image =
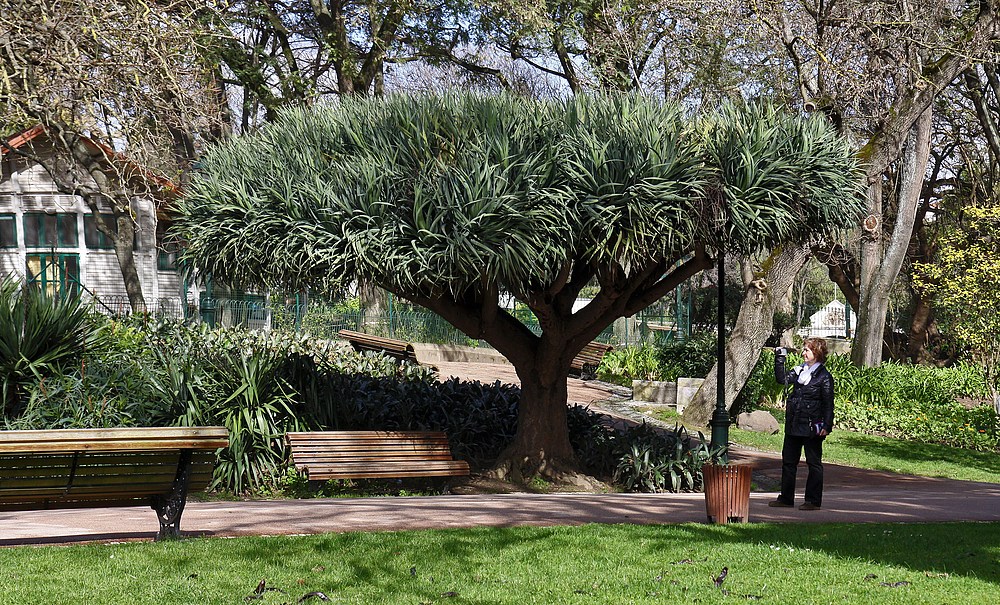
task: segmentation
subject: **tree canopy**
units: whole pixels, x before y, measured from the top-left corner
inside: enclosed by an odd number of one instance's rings
[[[700,246],[714,246],[725,213],[729,247],[742,252],[846,226],[858,203],[852,194],[857,173],[848,146],[818,120],[794,118],[769,107],[727,108],[698,120],[687,119],[678,107],[637,96],[593,97],[543,102],[508,97],[448,95],[345,101],[326,107],[286,112],[275,124],[216,149],[203,160],[203,171],[179,206],[188,255],[199,266],[232,283],[280,287],[333,286],[361,276],[385,283],[390,290],[431,295],[459,294],[469,289],[495,285],[521,295],[552,286],[574,262],[596,268],[617,265],[627,274],[665,259],[677,260]]]
[[[918,288],[935,297],[935,301],[942,314],[942,322],[962,345],[969,347],[984,368],[988,384],[994,399],[994,404],[1000,412],[1000,319],[1000,283],[997,279],[1000,269],[997,240],[1000,236],[1000,206],[971,205],[962,209],[958,223],[941,233],[936,263],[914,263],[914,280]]]
[[[723,247],[738,254],[824,235],[855,222],[862,205],[858,194],[859,173],[849,146],[821,120],[792,116],[767,105],[729,106],[699,117],[688,116],[677,106],[639,95],[581,96],[566,100],[533,101],[507,96],[456,95],[344,99],[335,105],[284,112],[276,122],[209,152],[188,194],[180,201],[177,225],[188,245],[185,254],[194,266],[232,284],[331,290],[361,277],[435,311],[469,335],[490,342],[514,364],[523,386],[518,438],[511,458],[528,461],[529,473],[543,468],[545,457],[572,459],[565,422],[566,374],[573,357],[617,317],[635,314],[711,263],[713,254]],[[499,304],[502,291],[521,299],[537,317],[543,333],[537,337]],[[584,309],[572,310],[580,289],[595,280],[601,288]]]

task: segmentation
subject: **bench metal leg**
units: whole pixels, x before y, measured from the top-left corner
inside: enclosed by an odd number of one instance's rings
[[[153,497],[151,506],[157,514],[160,527],[155,540],[159,541],[165,539],[176,538],[180,536],[180,519],[186,503],[186,498],[190,476],[192,452],[188,450],[183,450],[180,456],[176,477],[170,494],[165,496],[158,495]]]

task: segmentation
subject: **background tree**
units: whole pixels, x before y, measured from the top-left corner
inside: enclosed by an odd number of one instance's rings
[[[865,163],[869,185],[868,210],[857,247],[840,245],[822,250],[822,259],[832,261],[831,274],[858,313],[858,326],[851,357],[858,366],[881,363],[889,293],[906,258],[919,207],[930,147],[932,103],[948,85],[974,64],[990,55],[997,33],[994,2],[956,3],[939,0],[918,3],[905,0],[856,1],[852,0],[803,2],[800,7],[773,0],[755,0],[752,5],[761,23],[772,30],[793,70],[803,107],[824,113],[842,131],[865,141],[857,153]]]
[[[745,295],[733,328],[728,337],[725,352],[725,397],[727,408],[731,408],[761,355],[761,346],[773,332],[775,314],[793,283],[797,274],[810,256],[809,245],[801,243],[789,245],[776,247],[762,264],[762,270],[754,275],[754,279],[744,285]],[[685,422],[697,426],[706,426],[711,418],[717,401],[718,387],[718,362],[709,371],[703,384],[682,414]],[[752,350],[746,343],[760,343]]]
[[[711,263],[711,250],[722,239],[737,254],[831,230],[853,218],[859,205],[853,195],[855,167],[846,145],[819,121],[794,119],[769,108],[723,111],[692,124],[676,107],[641,97],[581,97],[566,101],[534,102],[506,97],[391,97],[384,101],[342,100],[337,106],[284,114],[276,123],[208,154],[203,173],[179,205],[181,232],[189,244],[185,254],[198,267],[235,284],[329,288],[361,276],[437,313],[471,337],[489,341],[512,362],[523,385],[517,437],[498,465],[501,474],[561,476],[573,466],[566,422],[566,377],[573,357],[616,318],[635,314]],[[533,312],[543,332],[537,336],[499,304],[501,291],[511,294]],[[595,280],[600,287],[587,307],[572,311],[580,289]]]
[[[539,2],[520,0],[479,0],[471,12],[469,34],[478,49],[492,49],[493,62],[511,84],[515,79],[511,74],[518,65],[574,94],[589,91],[647,91],[685,100],[695,106],[732,98],[742,80],[738,73],[750,66],[740,63],[741,47],[754,41],[756,31],[735,32],[732,27],[741,8],[728,1],[715,0],[693,3],[686,0],[646,0],[623,2],[611,0],[560,0]]]
[[[935,263],[919,263],[915,265],[914,279],[920,288],[932,296],[945,324],[952,335],[971,350],[984,369],[995,407],[1000,413],[1000,282],[997,278],[1000,272],[1000,206],[986,206],[974,205],[963,209],[960,224],[942,235]]]
[[[203,3],[185,0],[149,4],[139,1],[107,3],[91,0],[10,0],[0,14],[0,125],[39,123],[46,131],[55,153],[38,153],[28,146],[12,151],[44,166],[62,194],[81,196],[94,215],[98,230],[113,243],[132,310],[144,310],[145,304],[134,257],[135,224],[132,199],[156,191],[166,179],[175,179],[192,160],[203,135],[209,132],[218,107],[203,93],[211,89],[208,75],[192,50],[201,39],[194,15]],[[112,208],[111,222],[102,213],[104,202]]]

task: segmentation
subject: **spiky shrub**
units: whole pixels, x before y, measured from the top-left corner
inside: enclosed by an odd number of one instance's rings
[[[702,467],[711,457],[703,435],[699,435],[700,440],[693,440],[685,428],[678,425],[671,431],[657,429],[643,423],[627,429],[619,436],[615,454],[617,465],[614,472],[614,482],[627,491],[648,492],[663,492],[700,491],[703,486]]]
[[[858,368],[845,355],[830,355],[825,362],[835,381],[835,427],[864,433],[984,451],[1000,451],[1000,415],[986,402],[989,392],[983,370],[980,366],[965,363],[943,368],[887,362],[875,367]],[[752,382],[755,392],[761,393],[760,397],[780,401],[789,390],[775,382],[773,372],[773,354],[764,353],[751,375],[760,377]],[[801,363],[802,357],[789,355],[788,366]],[[972,404],[969,408],[960,401]]]
[[[358,354],[351,351],[336,350],[324,342],[297,334],[256,332],[239,329],[210,329],[206,326],[186,326],[172,321],[146,325],[150,352],[142,368],[150,391],[150,412],[156,424],[189,426],[222,425],[229,429],[230,445],[220,452],[213,487],[237,493],[256,492],[269,489],[282,472],[288,457],[284,440],[285,432],[313,428],[344,428],[345,398],[342,376],[357,375],[359,382],[390,377],[402,381],[428,382],[434,375],[428,368],[400,366],[384,356]]]
[[[4,418],[12,418],[21,414],[28,402],[31,385],[79,364],[85,352],[103,347],[105,340],[101,331],[105,320],[93,312],[76,295],[52,296],[42,289],[5,276],[0,281],[0,378],[2,382],[2,409]]]
[[[597,371],[598,378],[607,382],[611,382],[625,386],[631,386],[633,380],[661,380],[663,375],[657,359],[657,349],[652,345],[646,343],[639,345],[620,348],[608,352],[603,356]]]
[[[942,368],[888,362],[876,367],[858,369],[847,357],[829,356],[827,364],[835,379],[836,391],[836,421],[838,426],[866,433],[985,451],[1000,451],[1000,416],[990,404],[967,407],[958,400],[985,402],[989,393],[983,369],[971,363]]]
[[[765,400],[773,401],[779,397],[782,389],[782,385],[778,385],[774,379],[774,353],[770,350],[763,350],[751,373],[737,397],[732,411],[734,416],[740,413],[753,411]]]

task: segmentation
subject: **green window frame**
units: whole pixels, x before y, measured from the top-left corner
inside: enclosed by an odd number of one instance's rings
[[[42,289],[52,295],[65,296],[69,294],[77,294],[80,290],[80,265],[79,254],[28,254],[26,258],[26,274],[28,283],[40,285]]]
[[[101,250],[114,250],[114,242],[107,236],[98,230],[95,215],[91,214],[84,214],[84,224],[85,244],[88,249]],[[117,231],[117,222],[112,214],[108,213],[102,215],[109,224],[113,230]]]
[[[41,248],[78,247],[77,215],[73,213],[59,213],[55,214],[41,213],[24,213],[22,222],[26,248]]]
[[[4,213],[0,215],[0,248],[18,248],[17,233],[17,226],[16,215]]]

